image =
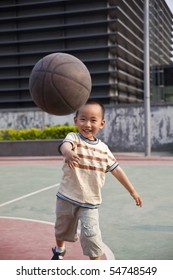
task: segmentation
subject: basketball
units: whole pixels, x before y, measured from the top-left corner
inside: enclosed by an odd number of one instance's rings
[[[63,53],[53,53],[44,57],[37,62],[33,68],[29,80],[29,90],[32,98],[35,104],[44,111],[50,114],[57,115],[67,115],[73,113],[86,103],[90,95],[92,85],[91,78],[90,74],[87,68],[82,61],[75,57],[69,54]]]

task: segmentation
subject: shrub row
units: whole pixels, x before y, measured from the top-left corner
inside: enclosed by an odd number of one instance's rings
[[[0,141],[4,141],[21,140],[29,140],[48,139],[62,139],[70,132],[75,132],[77,131],[77,127],[75,126],[63,125],[65,126],[57,126],[41,128],[19,129],[21,130],[11,129],[1,129],[0,132]]]

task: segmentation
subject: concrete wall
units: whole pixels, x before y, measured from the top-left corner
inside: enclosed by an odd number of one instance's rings
[[[139,152],[144,151],[144,138],[145,134],[144,113],[144,106],[125,106],[117,106],[113,108],[106,110],[106,116],[107,125],[102,132],[102,137],[107,144],[115,151],[135,151]],[[173,105],[166,105],[162,106],[151,106],[151,145],[153,151],[173,151]]]
[[[68,122],[69,124],[71,123],[72,124],[73,123],[72,118],[73,120],[72,115],[66,116],[59,116],[51,115],[39,110],[40,109],[34,109],[30,110],[28,109],[25,109],[21,110],[17,110],[19,111],[11,110],[13,111],[5,110],[1,110],[0,113],[0,129],[9,128],[23,129],[32,127],[41,128],[47,126],[53,126],[58,124],[62,125]]]
[[[144,152],[144,110],[143,105],[133,105],[128,105],[106,106],[106,112],[105,117],[106,121],[106,125],[99,134],[99,137],[105,142],[106,142],[113,151],[129,151]],[[73,115],[61,117],[47,114],[38,110],[25,110],[21,111],[12,111],[14,112],[4,111],[0,111],[0,128],[15,128],[19,129],[24,128],[49,126],[66,123],[73,124]],[[173,152],[173,105],[164,105],[157,106],[151,106],[151,142],[153,151],[168,151]]]

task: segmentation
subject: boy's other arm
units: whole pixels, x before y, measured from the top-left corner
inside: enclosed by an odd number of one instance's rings
[[[111,171],[112,175],[124,186],[134,199],[136,201],[136,205],[142,207],[142,200],[138,193],[137,193],[135,189],[128,178],[124,171],[122,170],[120,166],[117,166],[116,168]]]
[[[75,164],[78,163],[79,163],[80,158],[79,157],[72,149],[72,144],[69,142],[65,142],[61,145],[60,150],[62,154],[65,158],[65,162],[67,163],[70,168],[75,168]]]

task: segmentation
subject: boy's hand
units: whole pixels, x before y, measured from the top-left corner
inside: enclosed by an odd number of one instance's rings
[[[142,199],[141,198],[135,190],[132,194],[131,192],[131,195],[134,199],[136,201],[136,205],[142,207]]]
[[[70,151],[67,151],[64,153],[65,161],[68,165],[70,168],[75,168],[76,164],[78,164],[80,160],[79,156],[72,150],[68,150]]]
[[[63,155],[65,159],[65,161],[68,165],[71,168],[75,168],[76,164],[78,164],[80,160],[79,156],[72,150],[72,144],[69,142],[65,142],[61,145],[60,150]]]

